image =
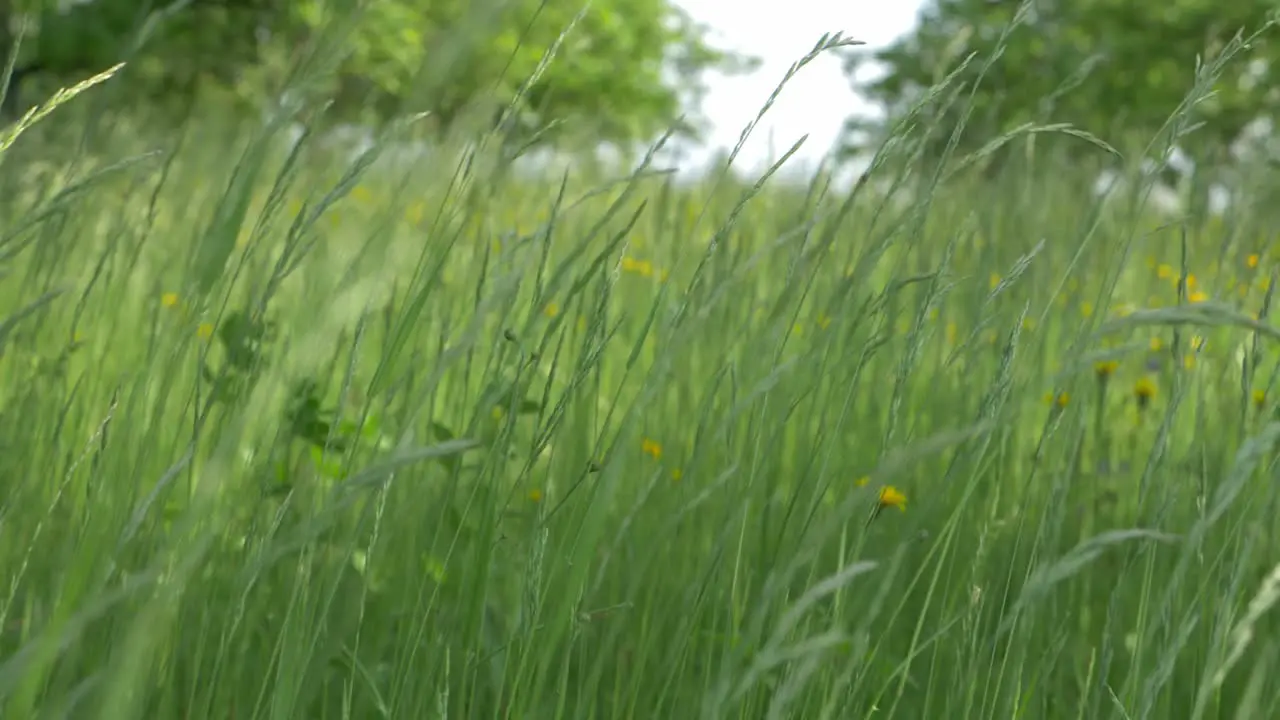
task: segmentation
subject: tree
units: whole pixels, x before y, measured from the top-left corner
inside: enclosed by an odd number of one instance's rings
[[[704,31],[668,0],[602,0],[585,7],[581,0],[384,0],[373,2],[302,0],[153,0],[88,0],[72,3],[35,0],[21,11],[0,1],[0,26],[20,16],[32,20],[33,34],[24,45],[23,68],[36,68],[61,81],[76,79],[125,59],[133,59],[123,82],[145,89],[153,100],[184,99],[203,85],[234,88],[261,101],[313,43],[324,42],[320,90],[335,99],[334,118],[374,123],[406,111],[430,111],[443,125],[450,125],[476,104],[507,105],[523,90],[520,119],[527,124],[544,125],[553,118],[587,125],[601,139],[625,141],[649,138],[676,120],[682,107],[697,101],[701,75],[709,69],[733,70],[747,66],[745,60],[710,46]],[[523,87],[558,41],[560,50],[532,83]]]
[[[1217,157],[1242,138],[1253,124],[1274,119],[1280,110],[1280,93],[1273,78],[1280,48],[1261,40],[1240,48],[1230,45],[1235,34],[1270,30],[1269,0],[1178,0],[1157,3],[1152,0],[1034,0],[1022,4],[992,0],[934,0],[923,10],[916,29],[883,49],[848,55],[845,70],[851,79],[872,60],[886,69],[880,77],[854,83],[857,90],[887,110],[879,121],[851,120],[846,129],[845,152],[858,155],[879,142],[887,131],[948,74],[959,69],[952,86],[960,89],[949,105],[941,101],[949,95],[923,103],[924,114],[940,129],[928,140],[929,155],[939,156],[966,108],[972,111],[960,140],[960,151],[970,150],[1024,123],[1068,123],[1120,146],[1152,139],[1195,85],[1197,57],[1208,63],[1234,52],[1212,85],[1213,95],[1196,106],[1190,117],[1199,127],[1177,141],[1179,148],[1194,158]],[[1086,143],[1069,144],[1072,153],[1097,152]]]

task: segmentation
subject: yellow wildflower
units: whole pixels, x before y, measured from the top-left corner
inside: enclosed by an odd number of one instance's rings
[[[1044,402],[1048,405],[1050,405],[1059,410],[1065,408],[1069,403],[1070,398],[1068,393],[1064,391],[1054,392],[1047,392],[1044,398]]]
[[[856,486],[861,488],[867,486],[870,480],[869,476],[862,476],[855,481]]]
[[[660,444],[653,440],[646,438],[642,440],[641,449],[643,453],[650,456],[655,460],[660,460],[662,455],[662,447]]]
[[[1157,274],[1160,279],[1169,279],[1175,276],[1175,270],[1169,264],[1160,264],[1157,269]]]
[[[1261,409],[1265,405],[1266,399],[1266,392],[1262,389],[1255,389],[1252,393],[1252,400],[1256,408]]]
[[[544,307],[543,312],[547,317],[553,318],[559,315],[561,309],[555,301],[550,302]]]
[[[648,277],[653,275],[653,266],[648,260],[640,260],[625,256],[622,260],[622,271],[639,275],[643,277]]]
[[[1259,263],[1260,259],[1259,255],[1257,253],[1253,253],[1248,255],[1246,259],[1246,266],[1251,269],[1256,269]]]
[[[1189,303],[1203,303],[1209,299],[1208,295],[1202,291],[1197,290],[1191,292],[1188,296]]]
[[[180,301],[178,294],[171,292],[167,292],[161,295],[161,304],[163,307],[170,308],[176,307]]]
[[[543,500],[544,496],[543,492],[539,488],[534,488],[529,491],[527,496],[529,500],[534,503],[539,503]]]
[[[1144,377],[1137,381],[1134,387],[1134,394],[1140,409],[1145,409],[1156,394],[1156,385],[1152,379]]]
[[[1105,380],[1111,376],[1118,369],[1119,363],[1115,360],[1106,360],[1095,363],[1094,370],[1099,379]]]
[[[878,505],[880,509],[888,507],[894,507],[905,512],[907,500],[906,496],[892,486],[885,486],[879,491],[878,500]]]
[[[1086,318],[1091,317],[1094,311],[1093,304],[1087,301],[1083,301],[1080,306],[1080,311],[1082,315]]]
[[[207,340],[213,336],[214,326],[210,323],[200,323],[197,327],[196,335],[203,340]]]

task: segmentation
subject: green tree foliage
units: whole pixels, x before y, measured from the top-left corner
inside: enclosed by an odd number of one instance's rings
[[[668,0],[602,0],[585,7],[579,0],[391,0],[363,3],[315,0],[29,0],[0,0],[0,24],[7,32],[25,20],[27,30],[18,67],[32,67],[63,83],[127,59],[126,82],[152,99],[180,103],[204,88],[231,89],[241,98],[260,102],[281,86],[290,69],[307,56],[322,71],[312,86],[335,98],[334,118],[376,123],[400,112],[429,111],[446,126],[477,104],[502,107],[523,91],[519,120],[541,126],[551,118],[573,121],[608,140],[631,140],[651,137],[675,121],[688,102],[698,100],[700,74],[710,69],[735,70],[746,61],[711,47],[701,29]],[[542,68],[548,49],[559,42],[559,52]],[[6,51],[14,38],[5,31],[0,37]]]
[[[886,109],[886,117],[875,121],[851,120],[846,129],[847,151],[860,154],[880,141],[889,127],[923,100],[924,118],[937,125],[928,145],[933,156],[941,153],[966,108],[971,112],[961,138],[960,151],[970,150],[1024,123],[1069,123],[1120,146],[1152,139],[1195,85],[1197,57],[1210,64],[1239,32],[1247,37],[1269,28],[1270,0],[1102,0],[1007,2],[996,0],[932,0],[922,12],[916,29],[884,48],[848,55],[845,72],[852,78],[870,61],[881,63],[885,73],[853,82],[857,90]],[[1219,153],[1236,141],[1253,121],[1274,118],[1280,108],[1275,76],[1280,50],[1266,34],[1233,56],[1213,86],[1213,94],[1192,113],[1198,128],[1178,142],[1193,158]],[[958,69],[950,90],[926,101],[928,89]],[[1073,152],[1097,152],[1086,143],[1073,142]]]
[[[611,0],[592,4],[585,13],[577,0],[514,0],[476,3],[469,0],[411,0],[372,4],[352,17],[349,38],[351,52],[339,67],[337,96],[341,109],[375,109],[380,116],[399,105],[417,109],[428,103],[438,118],[448,124],[478,99],[507,103],[537,73],[536,80],[525,89],[520,110],[525,122],[540,125],[551,119],[588,123],[596,135],[617,140],[653,136],[677,118],[683,105],[698,99],[699,77],[707,69],[735,70],[745,66],[743,60],[709,46],[704,39],[704,31],[668,0]],[[314,31],[327,20],[316,1],[298,6],[305,24]],[[558,52],[541,73],[537,74],[549,48],[558,45]]]

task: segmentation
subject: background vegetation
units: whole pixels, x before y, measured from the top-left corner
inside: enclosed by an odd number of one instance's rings
[[[1118,71],[1067,83],[1091,54],[1056,46],[1044,74],[1027,73],[1021,31],[991,4],[943,3],[937,16],[964,11],[975,38],[1003,38],[949,66],[906,39],[880,88],[888,110],[861,179],[843,187],[830,169],[797,186],[717,170],[690,186],[644,154],[625,172],[581,160],[564,173],[515,173],[513,162],[537,140],[573,150],[570,138],[662,144],[685,85],[643,63],[592,76],[606,57],[718,58],[694,33],[655,47],[640,7],[543,8],[573,33],[503,34],[481,46],[442,5],[176,4],[168,7],[91,4],[61,9],[5,5],[29,24],[17,63],[68,89],[23,115],[0,138],[0,718],[864,717],[1259,718],[1277,714],[1277,421],[1273,172],[1262,149],[1215,165],[1198,156],[1184,198],[1212,188],[1231,200],[1226,213],[1196,202],[1169,209],[1151,200],[1175,149],[1226,147],[1206,108],[1230,95],[1271,29],[1260,13],[1221,16],[1245,28],[1240,41],[1174,47],[1205,59],[1143,95],[1102,89]],[[180,62],[179,47],[218,47],[219,18],[269,30],[241,51]],[[330,144],[333,123],[363,117],[374,139],[355,154]],[[72,44],[58,27],[113,30]],[[1256,97],[1231,106],[1265,120],[1269,105]],[[850,45],[828,36],[800,64]],[[1035,91],[1069,86],[1060,100],[1034,106]],[[1195,9],[1147,6],[1148,23]],[[454,39],[439,46],[408,35],[433,28]],[[1108,96],[1135,105],[1127,116],[1103,111]],[[981,68],[1010,75],[989,95]],[[618,49],[613,33],[631,33],[644,50]],[[504,75],[499,52],[529,63]]]
[[[114,90],[118,103],[144,101],[171,122],[189,117],[201,97],[244,112],[274,103],[283,84],[310,97],[332,100],[328,118],[376,125],[401,114],[429,110],[436,129],[451,127],[470,110],[509,111],[522,127],[544,130],[555,121],[577,127],[573,141],[645,142],[666,130],[686,104],[697,104],[704,69],[731,71],[750,67],[750,60],[711,47],[704,39],[704,31],[667,0],[609,0],[584,11],[580,3],[563,0],[381,0],[375,3],[262,0],[119,0],[70,3],[47,0],[5,0],[0,5],[0,47],[19,47],[17,68],[40,88],[60,87],[123,61],[129,62]],[[559,43],[564,49],[555,63],[544,62]],[[696,125],[681,128],[696,134]]]

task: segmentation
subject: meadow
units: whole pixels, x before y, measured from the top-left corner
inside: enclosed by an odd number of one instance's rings
[[[1049,160],[992,176],[934,172],[904,151],[879,158],[865,182],[843,188],[824,173],[802,186],[722,175],[682,185],[654,161],[620,173],[584,166],[540,177],[514,172],[499,143],[462,143],[412,162],[397,155],[394,135],[351,158],[308,136],[288,144],[282,124],[202,121],[173,138],[96,125],[90,154],[84,124],[54,115],[0,155],[0,574],[0,716],[7,718],[1264,718],[1278,715],[1277,626],[1268,611],[1280,594],[1276,493],[1275,330],[1268,320],[1278,254],[1265,170],[1239,173],[1229,214],[1159,212],[1148,201],[1148,174],[1101,194]]]

